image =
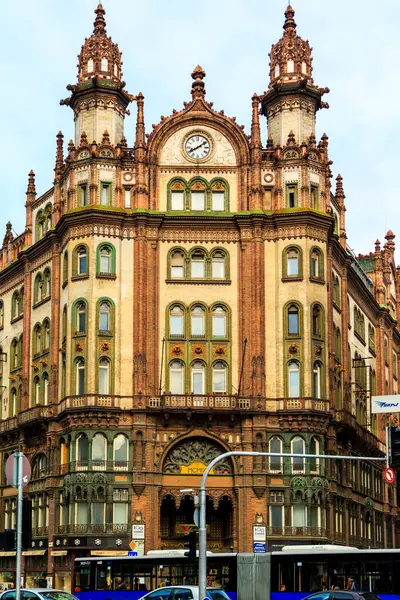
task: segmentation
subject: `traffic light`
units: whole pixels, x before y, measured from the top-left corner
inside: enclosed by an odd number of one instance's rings
[[[22,548],[25,550],[31,548],[32,538],[32,501],[27,498],[23,498],[22,511]]]
[[[190,559],[194,559],[196,558],[197,536],[197,532],[192,530],[189,533],[185,535],[184,547],[189,549],[188,550],[188,551],[183,554],[188,557]]]
[[[390,459],[389,461],[391,465],[396,467],[400,467],[400,428],[390,427]]]

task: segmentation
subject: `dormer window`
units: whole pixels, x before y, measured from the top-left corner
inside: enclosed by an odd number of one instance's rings
[[[287,63],[287,72],[289,73],[293,73],[294,71],[294,61],[292,60],[288,60]]]
[[[108,62],[107,58],[102,58],[101,63],[101,70],[104,71],[108,71]]]
[[[89,59],[87,65],[87,72],[89,73],[93,73],[94,67],[93,59]]]

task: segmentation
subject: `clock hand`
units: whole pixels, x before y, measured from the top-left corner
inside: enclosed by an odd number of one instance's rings
[[[199,145],[193,148],[191,148],[190,152],[193,152],[205,145],[208,142],[206,141],[203,142]]]

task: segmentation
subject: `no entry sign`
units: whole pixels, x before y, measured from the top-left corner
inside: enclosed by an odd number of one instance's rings
[[[393,469],[388,467],[388,468],[385,469],[384,474],[385,480],[389,483],[393,483],[395,479],[395,473]]]

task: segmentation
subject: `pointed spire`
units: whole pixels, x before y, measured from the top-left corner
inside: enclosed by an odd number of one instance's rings
[[[285,14],[285,22],[282,28],[286,31],[288,29],[296,29],[297,26],[294,19],[295,13],[295,12],[290,4],[289,4],[284,14]]]
[[[310,137],[309,138],[309,147],[312,148],[316,148],[316,137],[314,133],[311,133]]]
[[[143,156],[142,157],[143,152],[146,148],[145,121],[144,123],[144,96],[140,91],[136,98],[137,104],[137,111],[136,132],[136,136],[134,148],[135,148],[135,154],[136,158],[142,160]]]
[[[110,138],[108,130],[104,130],[102,140],[102,145],[110,145]]]
[[[26,195],[31,194],[36,195],[35,178],[35,174],[32,169],[29,173],[28,178],[28,183]]]
[[[287,146],[295,146],[296,144],[295,134],[293,130],[290,130],[287,141]]]
[[[336,179],[336,184],[335,197],[339,204],[343,205],[345,197],[343,186],[343,179],[342,177],[339,173]]]
[[[57,144],[56,157],[55,170],[56,172],[61,170],[63,166],[63,137],[64,137],[61,131],[59,131],[56,137],[57,137]]]
[[[88,144],[88,140],[87,135],[85,131],[82,131],[80,142],[80,146],[87,146]]]
[[[204,98],[205,94],[205,84],[203,80],[205,78],[206,74],[200,65],[197,65],[191,75],[192,79],[194,80],[192,84],[192,94],[193,100],[200,97]]]
[[[12,225],[10,221],[6,224],[6,232],[3,241],[3,247],[8,245],[9,243],[13,241],[14,237],[13,233],[12,232]]]
[[[99,3],[96,10],[94,11],[96,15],[96,18],[94,24],[94,29],[93,33],[97,35],[105,35],[106,33],[106,22],[104,16],[106,14],[104,9],[101,3]]]
[[[380,253],[381,249],[381,247],[380,240],[377,239],[375,243],[375,252],[376,254]]]
[[[255,92],[252,98],[252,112],[251,135],[251,144],[253,148],[257,148],[257,147],[261,148],[262,144],[261,143],[261,136],[259,116],[259,108],[260,98]]]
[[[267,149],[270,150],[274,148],[273,138],[270,136],[269,135],[267,142]]]

